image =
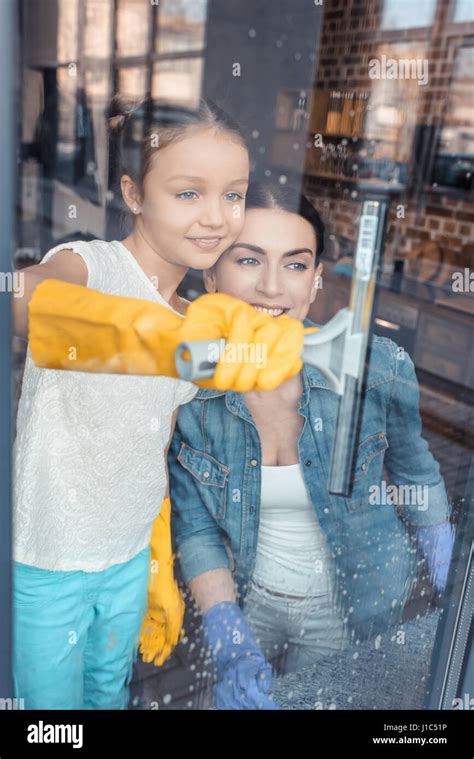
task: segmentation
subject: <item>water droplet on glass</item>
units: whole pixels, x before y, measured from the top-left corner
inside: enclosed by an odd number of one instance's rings
[[[254,28],[250,28],[248,34],[250,38],[255,38],[256,36],[256,30]]]

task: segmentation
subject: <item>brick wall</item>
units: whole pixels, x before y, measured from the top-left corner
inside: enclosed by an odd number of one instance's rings
[[[418,124],[439,125],[450,119],[449,97],[453,81],[453,64],[456,52],[468,36],[474,34],[474,23],[453,25],[449,20],[449,2],[443,0],[438,3],[433,25],[429,28],[405,30],[380,30],[382,2],[362,0],[324,0],[324,17],[321,40],[321,50],[315,85],[318,90],[371,91],[374,85],[368,74],[369,59],[377,57],[377,46],[402,42],[418,42],[425,47],[429,68],[428,84],[419,88],[416,105]],[[416,196],[412,190],[393,197],[387,237],[394,259],[402,258],[413,252],[422,242],[433,241],[440,246],[445,261],[454,266],[469,266],[472,261],[472,247],[474,240],[474,209],[472,201],[458,194],[441,192],[426,187]],[[311,178],[305,190],[322,215],[330,231],[355,241],[357,234],[361,203],[353,184]],[[397,218],[396,207],[399,203],[404,206],[404,218]]]

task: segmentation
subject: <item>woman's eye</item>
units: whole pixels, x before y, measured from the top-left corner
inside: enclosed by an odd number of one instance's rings
[[[257,259],[250,257],[244,257],[246,258],[242,258],[238,259],[238,263],[244,265],[252,265],[257,264],[259,263]]]
[[[193,197],[197,197],[197,193],[193,191],[186,191],[179,193],[176,197],[178,198],[187,200],[188,199],[193,199]]]
[[[287,268],[291,268],[295,267],[294,271],[295,270],[300,271],[306,270],[309,268],[306,264],[298,262],[293,262],[295,263],[289,264]]]
[[[244,199],[244,196],[237,192],[230,192],[225,195],[225,198],[231,201],[232,202],[237,202]]]

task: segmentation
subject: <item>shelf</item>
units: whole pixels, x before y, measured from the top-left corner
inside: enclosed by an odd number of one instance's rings
[[[305,172],[305,176],[317,179],[324,179],[332,181],[338,181],[358,185],[363,187],[366,189],[371,189],[395,192],[401,192],[406,189],[406,185],[396,182],[390,182],[383,180],[377,180],[377,178],[367,178],[347,177],[339,175],[327,174],[318,174]]]

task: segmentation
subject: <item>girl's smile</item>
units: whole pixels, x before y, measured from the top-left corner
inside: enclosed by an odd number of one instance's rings
[[[194,238],[190,237],[187,239],[200,248],[206,250],[214,250],[219,244],[223,237],[198,237]]]

